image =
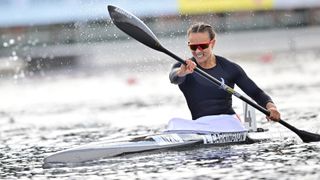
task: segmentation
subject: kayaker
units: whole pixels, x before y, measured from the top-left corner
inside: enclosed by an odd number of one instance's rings
[[[267,117],[268,120],[278,121],[280,118],[280,114],[269,95],[259,88],[253,80],[249,78],[243,69],[237,64],[223,57],[214,54],[213,49],[215,46],[216,42],[214,29],[208,24],[202,23],[198,23],[191,26],[187,31],[188,45],[193,56],[192,58],[186,60],[187,65],[176,63],[173,66],[169,76],[171,83],[177,84],[184,95],[188,106],[191,112],[192,118],[194,120],[207,116],[216,115],[232,115],[236,114],[232,106],[232,95],[217,87],[196,73],[193,73],[195,67],[197,67],[214,77],[220,80],[227,85],[233,88],[235,84],[244,92],[261,106],[266,108],[270,112],[270,116]]]

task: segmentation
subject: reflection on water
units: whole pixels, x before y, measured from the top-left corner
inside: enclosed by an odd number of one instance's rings
[[[104,139],[114,139],[129,136],[149,134],[160,132],[164,129],[167,121],[173,117],[190,117],[183,98],[176,86],[169,84],[166,71],[138,74],[134,84],[127,83],[128,75],[115,75],[111,73],[75,77],[65,76],[54,78],[49,83],[47,79],[36,79],[14,84],[2,82],[3,87],[0,96],[7,103],[1,103],[0,118],[0,179],[21,178],[31,178],[35,179],[56,178],[67,179],[71,178],[120,179],[222,179],[319,179],[320,161],[320,143],[303,143],[292,133],[279,124],[266,122],[263,115],[257,113],[260,126],[269,128],[271,135],[278,137],[269,141],[254,144],[219,147],[195,147],[187,149],[166,150],[121,156],[102,160],[69,166],[62,166],[47,168],[43,168],[43,158],[54,152],[79,145]],[[320,129],[320,101],[318,93],[320,89],[320,74],[318,70],[319,61],[312,59],[307,59],[302,67],[297,61],[287,64],[281,59],[275,63],[265,64],[254,62],[241,62],[253,79],[271,94],[282,113],[283,119],[301,129],[319,133]],[[235,108],[240,112],[241,102],[235,100]],[[289,66],[289,70],[275,73],[274,69],[280,69]]]

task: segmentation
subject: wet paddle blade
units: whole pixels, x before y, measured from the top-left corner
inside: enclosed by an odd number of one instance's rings
[[[159,41],[152,31],[138,18],[132,14],[120,8],[110,5],[108,5],[108,10],[111,18],[114,24],[121,30],[133,38],[145,45],[146,45],[151,48],[159,51],[163,51],[164,49],[161,45]]]
[[[280,120],[279,123],[286,127],[297,134],[302,140],[302,141],[307,143],[310,142],[315,142],[320,141],[320,135],[318,134],[313,133],[302,130],[300,130],[291,125],[286,122],[282,120]]]
[[[303,141],[304,142],[308,143],[311,142],[315,142],[320,141],[320,136],[319,134],[311,133],[306,131],[300,130],[299,134],[298,135]]]

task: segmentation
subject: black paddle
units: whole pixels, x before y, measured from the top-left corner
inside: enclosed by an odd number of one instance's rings
[[[108,10],[111,18],[113,22],[117,27],[130,36],[145,45],[151,48],[164,53],[170,56],[178,61],[183,64],[186,64],[184,60],[180,58],[162,46],[157,38],[153,33],[141,20],[130,13],[124,10],[114,6],[108,4]],[[215,78],[208,74],[202,70],[196,67],[194,71],[206,79],[210,81],[216,85],[222,88],[227,92],[235,96],[249,104],[263,113],[268,116],[270,115],[270,112],[261,106],[255,103],[251,100],[243,96],[230,87],[224,84]],[[278,122],[297,134],[304,142],[311,142],[320,141],[320,135],[301,130],[298,129],[282,120],[279,120]]]

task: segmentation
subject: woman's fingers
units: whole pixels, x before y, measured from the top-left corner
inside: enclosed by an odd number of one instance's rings
[[[196,63],[189,59],[185,61],[187,63],[185,64],[181,64],[180,69],[177,73],[177,75],[181,77],[191,73],[193,73],[194,70],[196,66]]]
[[[194,70],[196,66],[196,63],[191,60],[186,60],[186,65],[187,63],[186,68],[189,72],[190,73],[192,73]]]
[[[267,110],[271,113],[270,114],[267,118],[269,120],[275,121],[279,121],[281,119],[279,111],[275,108],[271,108]]]

